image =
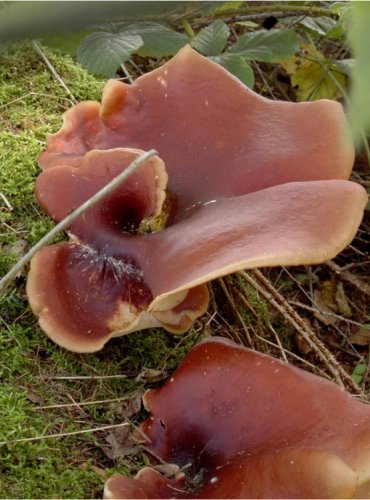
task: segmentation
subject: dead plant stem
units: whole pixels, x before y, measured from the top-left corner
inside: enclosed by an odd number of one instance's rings
[[[70,97],[72,102],[75,104],[79,103],[78,102],[69,88],[57,72],[47,57],[38,44],[34,39],[32,42],[33,47],[36,51],[41,57],[50,71],[54,77],[60,84],[65,90]]]
[[[0,445],[7,445],[14,444],[22,442],[32,442],[52,438],[67,437],[73,435],[77,435],[81,434],[98,432],[116,428],[124,427],[129,425],[129,423],[125,422],[124,423],[104,426],[96,428],[82,430],[80,431],[75,431],[62,433],[58,433],[46,435],[38,436],[30,438],[23,438],[6,441],[0,441]]]
[[[284,298],[265,277],[259,270],[250,270],[249,272],[241,271],[240,275],[267,299],[297,331],[324,363],[338,384],[344,387],[344,381],[356,394],[363,395],[361,388],[355,383],[349,375],[321,341],[314,332]]]

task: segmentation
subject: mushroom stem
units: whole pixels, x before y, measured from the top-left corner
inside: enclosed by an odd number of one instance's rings
[[[17,275],[22,269],[42,247],[50,243],[55,236],[69,227],[73,221],[79,217],[83,213],[98,202],[117,187],[120,183],[124,181],[140,166],[148,159],[157,154],[157,150],[151,149],[151,150],[141,155],[136,159],[122,172],[86,201],[73,211],[59,223],[30,249],[18,262],[0,281],[0,291],[6,287]]]

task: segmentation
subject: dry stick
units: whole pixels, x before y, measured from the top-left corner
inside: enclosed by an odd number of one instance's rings
[[[116,188],[119,184],[125,180],[142,164],[151,157],[157,154],[156,150],[153,149],[141,155],[135,160],[122,172],[85,202],[72,212],[64,219],[59,223],[35,245],[30,250],[0,281],[0,291],[9,283],[13,280],[22,269],[41,248],[49,243],[55,236],[69,227],[73,221],[77,218],[84,212],[91,207]]]
[[[316,334],[290,305],[286,300],[264,276],[261,272],[257,270],[251,271],[260,282],[271,295],[273,300],[278,305],[280,305],[280,311],[297,330],[309,344],[319,355],[325,362],[327,366],[338,382],[343,385],[342,379],[347,381],[347,382],[354,390],[360,394],[362,394],[361,389],[353,381],[322,342],[318,338]]]
[[[126,422],[124,423],[104,426],[97,428],[93,429],[89,429],[78,431],[74,431],[66,433],[58,433],[40,436],[29,438],[23,438],[6,441],[0,441],[0,445],[5,445],[14,444],[22,442],[29,442],[38,441],[50,438],[67,437],[67,436],[83,434],[87,433],[91,433],[108,430],[110,429],[123,427],[130,425]]]
[[[270,344],[279,349],[282,357],[284,361],[288,364],[289,362],[286,355],[286,352],[290,353],[284,349],[281,343],[279,336],[275,330],[272,326],[270,322],[269,321],[267,325],[269,329],[273,334],[275,338],[277,344],[273,344],[271,341]],[[238,292],[238,295],[240,299],[248,309],[252,311],[256,318],[258,319],[258,315],[251,305],[250,306],[249,302],[245,296],[242,292]],[[257,338],[261,339],[263,341],[267,340],[257,334]],[[303,361],[305,360],[301,360],[299,361]]]
[[[222,278],[218,280],[231,306],[238,318],[243,327],[249,346],[252,346],[252,340],[245,323],[243,318],[235,304]]]
[[[230,16],[235,17],[259,15],[259,18],[273,16],[289,16],[307,15],[311,17],[316,16],[323,16],[335,18],[339,16],[327,8],[298,5],[289,5],[277,3],[271,3],[267,6],[263,5],[240,7],[236,10],[231,8],[231,9],[213,13],[212,17],[223,18]],[[197,12],[192,12],[185,16],[188,20],[193,19],[198,17]],[[180,18],[177,17],[170,22],[176,21]],[[209,19],[210,16],[203,16]]]
[[[13,210],[13,207],[12,206],[6,197],[1,191],[0,193],[0,197],[3,201],[7,208],[11,211]]]
[[[69,88],[65,83],[52,65],[48,59],[35,40],[33,40],[32,43],[33,46],[36,51],[41,57],[54,77],[66,91],[69,95],[73,103],[76,104],[78,103],[77,99],[74,96]]]
[[[126,401],[129,399],[126,397],[120,397],[122,398],[117,398],[101,400],[90,401],[70,403],[52,405],[42,406],[31,408],[35,410],[56,409],[74,407],[102,404],[122,401]]]
[[[298,332],[324,362],[337,382],[343,386],[343,380],[347,383],[356,394],[363,395],[361,388],[353,381],[348,373],[344,370],[340,364],[316,335],[289,304],[285,299],[264,276],[259,270],[252,270],[248,273],[242,270],[239,274],[245,279],[269,301],[287,320]]]
[[[128,376],[120,374],[114,374],[116,375],[94,376],[96,375],[88,376],[47,376],[46,378],[49,380],[67,380],[65,381],[73,380],[71,381],[78,380],[99,380],[112,379],[125,378]]]

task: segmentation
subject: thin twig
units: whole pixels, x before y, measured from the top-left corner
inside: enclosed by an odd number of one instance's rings
[[[48,380],[73,380],[71,381],[78,380],[100,380],[109,379],[126,378],[126,375],[122,375],[116,374],[117,375],[96,376],[57,376],[47,377]]]
[[[269,320],[267,326],[270,331],[273,334],[277,344],[272,344],[279,349],[282,357],[285,362],[288,363],[288,360],[286,355],[285,350],[282,345],[279,337],[277,333],[270,323],[270,321]],[[242,292],[239,292],[238,295],[240,299],[249,310],[253,311],[253,313],[258,320],[258,315]],[[258,335],[259,340],[260,339],[265,340],[264,338]]]
[[[4,202],[7,208],[11,211],[13,210],[13,207],[12,206],[6,197],[1,191],[0,193],[0,197]]]
[[[51,438],[65,437],[73,435],[77,435],[81,434],[98,432],[116,428],[124,427],[129,425],[129,423],[125,422],[124,423],[104,426],[97,428],[93,429],[89,429],[78,431],[74,431],[66,433],[58,433],[40,436],[29,438],[23,438],[6,441],[0,441],[0,445],[7,445],[14,444],[22,442],[31,442],[38,441]]]
[[[252,346],[252,340],[250,334],[243,318],[238,309],[224,282],[222,278],[218,280],[231,306],[238,318],[243,327],[249,346]]]
[[[221,19],[227,24],[246,21],[255,21],[267,18],[268,17],[283,18],[297,16],[299,15],[304,16],[308,15],[302,12],[301,13],[293,11],[280,12],[274,11],[275,12],[270,12],[241,15],[237,15],[226,17]],[[202,24],[209,24],[209,20],[207,23],[199,23],[199,27]],[[214,17],[222,17],[217,15]]]
[[[297,331],[325,364],[330,371],[335,380],[342,386],[344,381],[350,386],[353,391],[357,394],[363,395],[361,388],[354,382],[350,376],[321,341],[314,332],[304,321],[289,304],[286,300],[263,275],[259,270],[252,270],[248,272],[242,271],[239,274],[266,298],[284,317]]]
[[[0,281],[0,291],[17,276],[22,269],[41,248],[49,243],[55,236],[69,227],[73,221],[88,209],[97,203],[108,194],[115,189],[118,185],[124,181],[142,164],[151,157],[158,153],[154,149],[142,154],[135,160],[122,172],[100,190],[71,213],[59,223],[36,244],[29,251]]]
[[[328,8],[322,7],[316,7],[301,5],[292,5],[291,3],[288,5],[281,3],[269,3],[269,5],[248,5],[244,7],[240,7],[236,10],[231,8],[231,9],[213,12],[210,16],[203,16],[208,18],[213,17],[227,18],[228,15],[232,18],[248,17],[248,19],[258,19],[271,16],[278,17],[286,17],[304,15],[309,15],[310,17],[319,16],[323,16],[337,18],[338,16]],[[181,16],[182,18],[185,17],[189,20],[199,17],[197,11],[195,12],[190,12]],[[171,20],[172,23],[180,19],[178,17]]]
[[[32,44],[37,53],[39,54],[54,77],[66,91],[70,97],[74,104],[77,104],[78,102],[69,88],[62,79],[50,62],[40,47],[35,40],[34,41],[33,39]]]
[[[126,397],[123,397],[119,398],[115,398],[111,399],[99,400],[83,402],[69,403],[53,405],[34,407],[33,410],[57,409],[63,408],[76,407],[92,405],[103,404],[115,402],[128,400],[128,398]]]

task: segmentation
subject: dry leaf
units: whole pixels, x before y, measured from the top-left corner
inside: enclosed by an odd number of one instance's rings
[[[347,318],[352,316],[352,312],[342,283],[333,279],[322,282],[322,286],[321,290],[314,290],[314,303],[319,310],[320,311],[315,312],[315,316],[326,325],[334,324],[339,318],[332,314],[341,314]]]
[[[139,412],[141,408],[142,396],[143,392],[138,392],[133,394],[128,398],[121,401],[115,402],[110,404],[110,411],[115,414],[119,415],[126,418],[130,418],[134,415]]]
[[[150,382],[156,382],[164,379],[167,378],[167,373],[163,370],[158,370],[154,369],[144,368],[135,379],[136,382],[143,382],[141,381]]]
[[[325,294],[319,290],[315,290],[313,294],[313,302],[316,307],[319,310],[314,312],[315,317],[323,323],[328,326],[333,324],[338,320],[333,314],[336,310],[336,305],[333,303],[325,300]]]
[[[108,458],[112,460],[129,455],[135,454],[138,449],[137,444],[135,440],[133,435],[133,431],[130,426],[118,428],[106,436],[105,440],[107,441],[108,445],[101,445],[102,449]]]
[[[338,307],[339,312],[344,316],[348,318],[352,317],[352,312],[346,295],[344,289],[342,282],[338,282],[336,286],[335,299],[335,301]]]
[[[316,48],[313,44],[302,44],[300,54],[296,55],[281,63],[284,68],[291,77],[291,84],[297,88],[296,95],[298,101],[311,101],[326,98],[336,100],[344,96],[340,88],[346,88],[347,84],[347,78],[336,64],[324,57]]]
[[[350,336],[349,341],[352,343],[360,345],[370,345],[370,324],[364,324],[354,335]]]

